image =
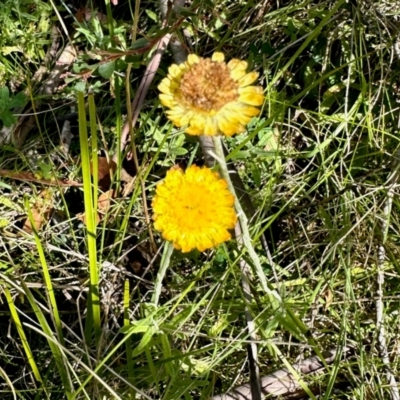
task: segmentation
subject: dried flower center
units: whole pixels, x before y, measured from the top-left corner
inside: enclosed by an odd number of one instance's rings
[[[230,75],[230,71],[225,63],[211,61],[210,59],[200,59],[199,63],[192,66],[190,70],[184,74],[181,81],[180,90],[182,99],[189,107],[208,112],[221,109],[224,105],[232,101],[237,100],[238,94],[237,85]]]

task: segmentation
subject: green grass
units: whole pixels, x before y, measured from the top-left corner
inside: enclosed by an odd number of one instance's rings
[[[384,268],[383,319],[392,374],[399,377],[398,331],[400,212],[396,182],[389,181],[399,145],[399,57],[397,53],[399,8],[394,2],[296,1],[271,2],[214,0],[193,2],[180,16],[171,15],[167,27],[163,29],[157,1],[98,5],[87,21],[83,10],[66,9],[66,2],[31,1],[20,4],[5,0],[0,6],[0,88],[9,87],[9,96],[0,105],[0,129],[10,122],[10,113],[36,112],[35,125],[19,148],[18,130],[6,141],[0,131],[0,398],[5,399],[206,399],[249,381],[247,358],[248,333],[245,316],[246,306],[255,320],[260,372],[263,376],[323,351],[348,345],[355,347],[350,357],[327,366],[320,374],[300,377],[305,390],[321,389],[323,399],[389,399],[391,394],[379,345],[376,309],[378,273]],[[162,287],[158,283],[168,260],[162,259],[165,243],[151,225],[151,203],[156,185],[174,164],[205,163],[197,139],[170,125],[159,103],[157,87],[173,60],[171,49],[166,50],[133,129],[134,143],[120,155],[121,131],[127,117],[135,112],[127,103],[134,98],[154,50],[154,40],[170,30],[198,55],[209,56],[218,49],[229,58],[248,60],[250,68],[260,72],[259,82],[265,89],[266,99],[261,115],[250,123],[246,133],[225,140],[229,153],[226,159],[235,164],[256,212],[249,219],[250,242],[259,261],[250,303],[243,293],[240,259],[257,268],[257,262],[234,240],[203,254],[172,252]],[[79,54],[52,95],[42,95],[40,89],[45,82],[32,79],[41,65],[50,69],[57,59],[46,60],[52,22],[60,29],[60,52],[71,39]],[[93,183],[92,172],[104,156],[118,161],[107,184]],[[73,136],[68,154],[59,142],[64,115],[69,114]],[[29,234],[24,227],[26,219],[35,220],[47,201],[53,214]],[[117,191],[97,223],[97,198],[111,187]],[[77,187],[51,186],[39,182],[67,179],[84,184]],[[37,102],[34,108],[15,111],[24,98]],[[389,191],[394,193],[390,216],[383,213]],[[267,294],[273,289],[283,301],[277,306]],[[378,247],[384,242],[385,264],[379,264]],[[271,261],[260,243],[263,235],[271,253]],[[387,232],[382,232],[382,220],[388,219]],[[258,279],[263,272],[268,282]]]

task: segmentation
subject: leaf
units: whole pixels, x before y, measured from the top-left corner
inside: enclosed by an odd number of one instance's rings
[[[87,22],[93,18],[99,20],[99,22],[103,23],[107,23],[107,16],[104,14],[100,12],[98,12],[94,13],[91,9],[86,7],[85,18]]]
[[[10,53],[17,52],[22,52],[22,49],[17,46],[5,46],[0,48],[0,52],[5,56],[9,55]]]
[[[115,69],[115,61],[111,61],[100,65],[98,69],[99,73],[102,77],[106,79],[110,79]]]
[[[107,54],[115,54],[119,55],[117,54],[124,55],[125,53],[125,51],[124,51],[119,48],[113,47],[109,47],[111,48],[107,48]]]
[[[170,149],[170,154],[175,155],[183,155],[187,154],[188,150],[184,148],[180,147],[176,148],[174,148]]]
[[[0,110],[4,110],[8,109],[9,97],[9,91],[8,87],[4,87],[0,88]]]
[[[2,110],[0,116],[0,118],[3,122],[6,127],[10,127],[11,126],[16,122],[16,118],[13,115],[11,111],[7,110]]]
[[[175,7],[175,12],[179,15],[186,17],[197,17],[199,13],[191,11],[184,7],[182,7],[178,5],[178,6]]]
[[[325,303],[324,307],[325,311],[329,309],[332,304],[333,300],[333,294],[332,292],[328,287],[324,294],[325,302]]]
[[[12,97],[10,101],[9,108],[10,109],[16,107],[21,107],[25,105],[26,103],[26,97],[24,93],[25,92],[19,92],[19,93]]]
[[[149,46],[149,42],[148,40],[144,38],[140,38],[133,43],[132,44],[129,48],[129,50],[134,50],[142,48],[147,46],[148,44]]]
[[[77,219],[81,221],[86,225],[87,225],[86,215],[83,211],[82,213],[80,213],[76,215]],[[96,219],[96,225],[100,223],[100,217],[98,213],[97,212]]]
[[[8,197],[0,195],[0,204],[10,209],[21,213],[23,211],[20,206],[13,201],[8,198]]]
[[[35,230],[39,231],[46,222],[48,221],[53,210],[53,193],[47,189],[44,189],[40,194],[36,200],[35,204],[31,208],[31,210],[34,222],[34,229],[30,220],[27,218],[22,229],[26,232],[30,234]]]
[[[237,151],[234,157],[231,158],[233,159],[246,159],[251,158],[251,154],[250,151],[244,150],[240,150],[238,151]]]
[[[139,68],[141,65],[142,56],[140,55],[127,55],[125,58],[125,62],[128,63],[132,64],[132,68]]]
[[[136,357],[142,353],[146,348],[149,344],[154,335],[157,331],[158,330],[155,326],[150,326],[149,328],[144,334],[138,346],[134,349],[132,353],[132,357]]]
[[[154,21],[157,22],[158,20],[157,14],[153,11],[146,9],[145,10],[146,14]]]
[[[86,84],[84,81],[80,81],[75,84],[74,89],[79,92],[85,92]]]
[[[109,211],[111,204],[112,199],[115,197],[115,189],[111,189],[103,193],[98,197],[97,208],[98,212],[96,216],[96,224],[99,224],[103,218],[105,214]],[[86,225],[87,222],[85,213],[81,213],[77,215],[77,218],[81,221]]]
[[[8,178],[22,181],[40,183],[45,185],[56,186],[66,187],[71,186],[82,186],[81,183],[66,179],[67,180],[59,180],[55,179],[49,180],[39,178],[31,172],[21,171],[20,172],[9,170],[4,169],[0,169],[0,176]]]
[[[105,214],[109,211],[111,203],[111,201],[115,195],[114,191],[115,190],[111,189],[106,192],[102,193],[98,198],[98,212],[101,214]]]
[[[143,333],[147,332],[150,327],[153,324],[150,318],[147,317],[136,321],[132,321],[131,325],[122,327],[120,330],[121,333],[131,335],[137,333]]]
[[[251,163],[251,168],[253,179],[254,182],[258,189],[261,185],[261,173],[260,169],[257,164],[253,163]]]
[[[115,162],[112,160],[108,161],[107,157],[98,157],[98,174],[97,172],[98,180],[98,184],[100,188],[104,191],[106,191],[109,189],[111,182],[111,174],[115,172],[117,167]],[[92,166],[91,164],[91,172],[93,176]]]

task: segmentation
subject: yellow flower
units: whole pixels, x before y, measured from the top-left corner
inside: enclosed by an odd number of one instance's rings
[[[245,131],[245,125],[261,111],[255,106],[261,106],[264,100],[263,89],[259,86],[252,86],[258,77],[258,72],[246,72],[248,63],[235,58],[225,64],[223,53],[215,52],[211,58],[201,58],[194,54],[189,55],[187,61],[179,65],[174,64],[170,66],[168,76],[164,78],[158,87],[161,92],[160,97],[161,103],[170,109],[166,112],[169,119],[178,127],[187,126],[186,132],[192,135],[215,135],[222,134],[229,136]]]
[[[201,252],[230,239],[230,234],[228,230],[234,228],[237,218],[234,208],[234,198],[228,189],[226,181],[220,178],[218,174],[207,168],[203,168],[193,165],[184,171],[176,167],[169,170],[164,181],[157,186],[156,193],[152,203],[154,214],[155,228],[161,232],[164,239],[172,242],[175,248],[187,253],[196,247]]]

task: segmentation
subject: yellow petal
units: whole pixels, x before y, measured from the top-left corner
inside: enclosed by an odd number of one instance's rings
[[[177,64],[173,64],[169,67],[168,71],[169,75],[173,78],[179,77],[181,75],[182,71],[180,67]]]
[[[225,107],[222,113],[220,114],[223,114],[226,120],[230,121],[234,121],[236,123],[241,125],[245,125],[250,121],[252,116],[247,116],[247,115],[243,113],[242,106],[236,104],[230,107]],[[244,128],[245,127],[240,131],[243,132]]]
[[[225,116],[227,119],[234,118],[240,119],[245,117],[249,117],[250,118],[259,114],[260,113],[260,109],[243,103],[237,103],[239,104],[234,104],[229,107],[225,107],[223,111]]]
[[[259,115],[260,111],[261,110],[255,107],[250,106],[246,106],[246,105],[241,107],[241,112],[245,115],[249,117],[251,117]]]
[[[176,103],[172,95],[166,94],[160,94],[159,97],[162,104],[167,107],[172,108],[176,105]]]
[[[250,85],[257,79],[259,75],[257,72],[253,71],[253,72],[248,73],[238,81],[238,83],[240,87],[244,87]]]
[[[231,78],[235,81],[237,82],[241,79],[246,75],[246,71],[244,70],[236,69],[230,72],[230,74]]]
[[[174,107],[173,109],[166,112],[167,118],[171,120],[177,127],[180,127],[186,125],[187,123],[185,119],[185,114],[186,116],[187,112],[185,109],[178,107]]]
[[[203,116],[197,115],[195,114],[191,120],[190,125],[186,130],[187,133],[193,135],[202,135],[204,132],[205,120]]]
[[[181,121],[181,126],[188,125],[190,121],[193,117],[193,112],[191,111],[187,111],[183,116],[182,114]]]
[[[233,80],[238,81],[243,78],[246,74],[247,64],[248,66],[247,62],[236,59],[232,59],[228,64],[228,68],[231,70],[230,74]]]
[[[211,58],[212,61],[217,62],[224,62],[225,57],[223,53],[221,52],[214,52]]]
[[[196,127],[194,127],[190,125],[184,131],[190,135],[195,136],[199,136],[203,135],[203,130],[201,130]]]
[[[230,70],[240,70],[244,71],[247,69],[248,65],[249,64],[245,61],[237,59],[233,59],[229,61],[227,65]]]
[[[204,131],[204,135],[213,136],[217,135],[219,133],[218,128],[218,126],[214,118],[210,117],[207,117],[205,122]]]
[[[168,78],[164,78],[158,86],[158,90],[163,93],[166,94],[172,94],[170,86],[170,81]]]
[[[259,106],[263,104],[264,100],[264,96],[262,94],[254,93],[244,93],[239,96],[239,100],[240,102],[255,106]]]
[[[226,119],[223,115],[219,115],[217,119],[218,123],[218,127],[221,132],[227,136],[231,136],[242,131],[243,127],[235,120],[230,119],[230,120]]]
[[[201,252],[205,251],[207,249],[214,247],[215,245],[214,241],[209,237],[205,234],[206,235],[202,235],[201,240],[201,246],[197,246],[198,250]]]
[[[188,64],[193,65],[199,63],[200,59],[196,54],[189,54],[187,60]]]
[[[170,110],[166,111],[167,116],[170,116],[175,118],[182,117],[187,113],[187,110],[184,108],[179,106],[175,106]]]
[[[239,94],[251,93],[262,94],[263,94],[263,88],[260,86],[248,86],[246,87],[242,87],[238,89]]]
[[[174,125],[178,127],[182,127],[181,119],[180,118],[176,118],[168,116],[168,118],[172,121]]]

